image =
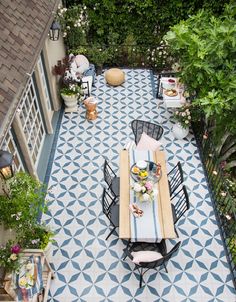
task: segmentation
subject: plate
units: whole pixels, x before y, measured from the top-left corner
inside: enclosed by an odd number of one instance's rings
[[[174,89],[170,89],[172,90],[167,90],[163,93],[166,95],[172,97],[174,97],[178,95],[178,92]]]
[[[155,163],[151,161],[145,161],[146,163],[146,169],[140,171],[146,171],[148,175],[144,177],[140,177],[139,173],[134,173],[133,171],[135,166],[137,169],[137,163],[133,164],[130,169],[131,174],[130,172],[132,178],[137,182],[144,180],[149,180],[155,183],[159,181],[162,175],[162,170],[160,170],[160,174],[158,176],[156,173],[158,169],[158,165]]]

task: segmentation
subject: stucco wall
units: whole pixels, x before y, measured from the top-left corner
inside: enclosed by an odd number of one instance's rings
[[[55,111],[59,110],[61,106],[61,101],[58,89],[58,85],[59,77],[52,74],[52,70],[55,65],[57,65],[57,60],[62,60],[65,56],[65,48],[63,39],[60,33],[60,37],[58,41],[53,41],[48,38],[45,42],[44,52],[44,56],[46,61],[46,66],[49,77],[49,80],[51,88],[53,102],[54,108]]]

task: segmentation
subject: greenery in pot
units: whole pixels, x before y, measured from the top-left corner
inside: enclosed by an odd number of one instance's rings
[[[48,244],[49,243],[53,241],[54,232],[48,227],[44,224],[37,224],[31,225],[29,224],[24,226],[24,229],[21,229],[17,237],[17,239],[20,245],[21,246],[28,249],[32,248],[33,249],[45,249]]]
[[[21,265],[20,258],[21,260],[21,256],[20,251],[21,250],[20,245],[12,243],[14,242],[10,240],[6,243],[6,245],[5,246],[1,246],[0,249],[0,266],[4,268],[6,271],[7,272],[18,271]]]
[[[186,105],[179,108],[175,111],[173,116],[176,121],[184,128],[190,127],[189,126],[191,122],[191,115],[189,105]]]
[[[66,85],[60,89],[60,93],[63,95],[70,96],[75,96],[80,97],[82,94],[82,89],[80,85],[76,83],[71,83],[67,85]]]

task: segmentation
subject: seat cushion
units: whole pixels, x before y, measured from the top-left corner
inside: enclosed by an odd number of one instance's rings
[[[114,226],[118,227],[119,225],[119,205],[112,205],[110,211],[111,215],[111,219],[110,217],[112,223],[113,223]]]
[[[105,72],[105,77],[107,84],[114,86],[118,86],[122,84],[125,80],[125,73],[121,70],[117,68],[111,68]]]
[[[143,132],[139,141],[137,145],[136,150],[141,150],[139,151],[145,150],[158,151],[162,144],[161,143],[161,142],[154,139],[148,135],[144,132]]]
[[[116,178],[115,176],[112,180],[111,189],[113,193],[117,196],[121,195],[120,194],[119,189],[120,191],[120,178],[116,176]]]
[[[131,254],[133,257],[132,262],[136,264],[140,264],[142,262],[151,262],[156,261],[162,258],[163,258],[162,254],[158,252],[154,251],[138,251],[136,252],[131,252]]]

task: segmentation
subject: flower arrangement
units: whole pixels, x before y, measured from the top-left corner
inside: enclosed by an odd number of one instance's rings
[[[70,96],[74,96],[77,95],[79,97],[82,93],[82,89],[80,85],[77,84],[79,83],[69,83],[69,84],[64,86],[60,91],[62,95]]]
[[[153,183],[150,181],[143,180],[139,182],[137,182],[135,183],[132,188],[136,194],[140,201],[151,201],[153,198]]]
[[[8,272],[14,271],[18,271],[21,265],[20,260],[20,253],[21,249],[19,244],[13,244],[13,243],[10,239],[6,244],[5,246],[1,246],[0,249],[0,266],[4,267]]]
[[[186,105],[179,108],[174,113],[174,118],[183,128],[187,128],[189,125],[191,121],[191,117],[190,106],[188,105]]]

